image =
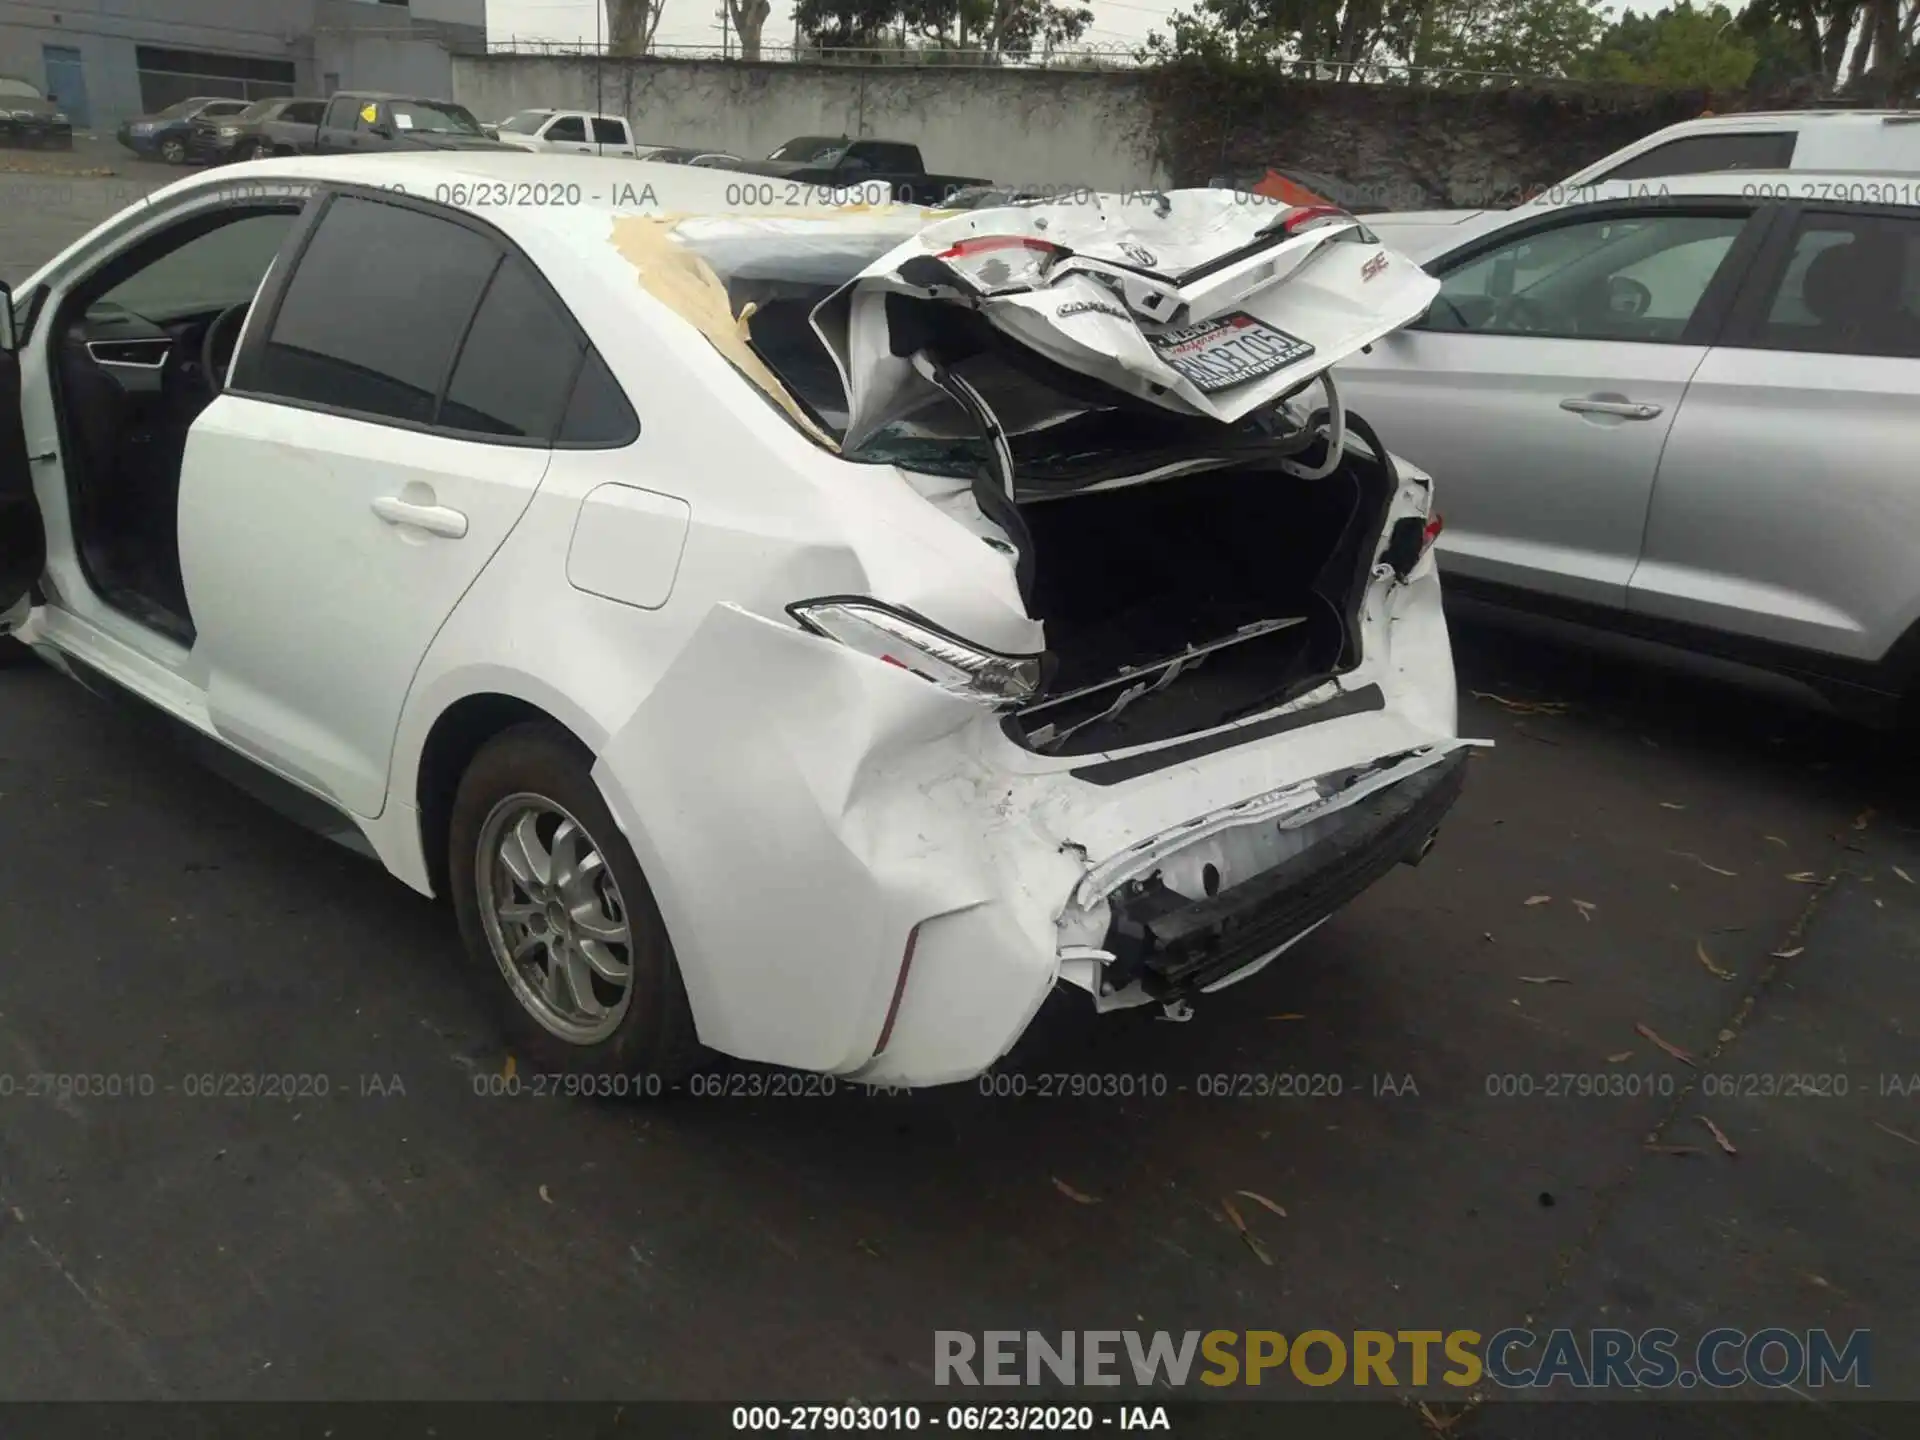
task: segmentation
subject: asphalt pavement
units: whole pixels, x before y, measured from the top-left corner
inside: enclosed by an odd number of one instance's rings
[[[509,1068],[440,907],[268,810],[186,759],[162,727],[37,666],[0,672],[0,1291],[0,1397],[15,1399],[932,1399],[934,1330],[1499,1329],[1509,1324],[1872,1329],[1875,1395],[1919,1400],[1920,1075],[1920,838],[1903,786],[1909,752],[1770,697],[1475,625],[1457,630],[1465,732],[1493,739],[1427,862],[1395,873],[1258,979],[1211,998],[1183,1025],[1137,1012],[1102,1018],[1063,992],[993,1081],[913,1094],[768,1096],[764,1073],[743,1068],[651,1104],[491,1094]],[[1382,1434],[1578,1434],[1534,1404],[1470,1405],[1434,1386],[1429,1407],[1372,1411]],[[23,212],[0,175],[0,259],[29,267],[99,196],[55,214]],[[292,1076],[287,1098],[207,1097],[208,1076]],[[1838,1408],[1845,1433],[1904,1433],[1891,1410]],[[1064,1076],[1131,1077],[1131,1095],[1075,1099]],[[1266,1094],[1277,1076],[1312,1076],[1313,1099]],[[1270,1380],[1266,1399],[1310,1395]]]

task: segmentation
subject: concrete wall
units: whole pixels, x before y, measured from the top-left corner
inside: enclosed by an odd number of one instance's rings
[[[720,149],[751,157],[763,156],[790,138],[807,134],[863,135],[917,143],[930,170],[1015,183],[1123,189],[1165,182],[1154,156],[1152,121],[1136,77],[1126,72],[1008,71],[659,60],[624,61],[515,56],[454,56],[454,97],[488,122],[534,106],[597,108],[627,115],[646,142]]]

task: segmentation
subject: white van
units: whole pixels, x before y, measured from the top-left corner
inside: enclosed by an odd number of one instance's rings
[[[1560,183],[1565,189],[1607,181],[1650,179],[1675,175],[1752,170],[1767,171],[1798,170],[1826,172],[1920,173],[1920,111],[1814,110],[1709,115],[1669,126],[1611,154]]]

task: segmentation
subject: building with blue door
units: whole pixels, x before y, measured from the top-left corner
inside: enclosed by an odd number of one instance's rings
[[[385,89],[444,96],[451,94],[451,49],[485,44],[485,0],[0,0],[0,73],[26,79],[56,99],[77,130],[110,135],[121,121],[196,95],[256,99],[282,95],[326,95],[332,89]]]

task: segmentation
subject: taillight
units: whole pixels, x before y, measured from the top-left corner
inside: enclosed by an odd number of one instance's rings
[[[1432,547],[1442,532],[1444,525],[1443,516],[1436,511],[1428,519],[1423,529],[1421,550],[1423,554]]]
[[[864,597],[832,597],[794,603],[787,609],[800,624],[817,635],[837,641],[875,659],[909,671],[955,695],[995,708],[1019,705],[1034,697],[1041,681],[1041,656],[1009,656],[979,647],[919,617]]]
[[[981,290],[991,293],[1032,288],[1044,282],[1049,267],[1054,261],[1071,253],[1061,246],[1030,236],[1003,235],[971,237],[961,240],[935,256]]]

